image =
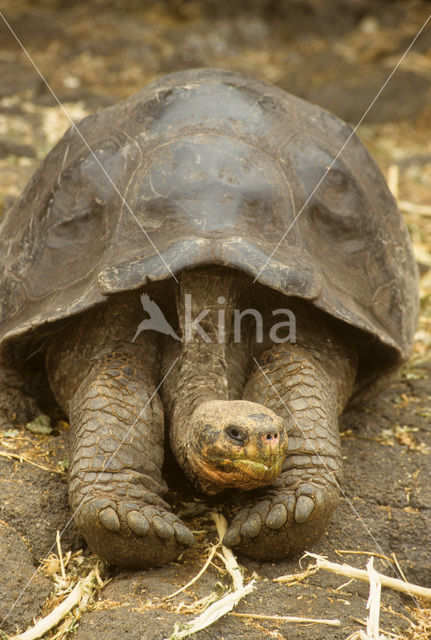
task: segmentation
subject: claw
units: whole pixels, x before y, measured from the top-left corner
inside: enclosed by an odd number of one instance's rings
[[[247,538],[254,538],[260,533],[262,524],[260,517],[257,513],[253,513],[241,527],[241,535]]]
[[[117,532],[120,528],[120,522],[118,517],[115,511],[112,507],[107,507],[99,512],[98,516],[101,523],[107,530]]]
[[[314,508],[314,501],[310,497],[305,495],[301,495],[298,499],[295,509],[295,521],[299,523],[305,522],[308,519]]]
[[[162,539],[166,540],[174,536],[174,531],[173,527],[162,518],[157,515],[152,518],[152,525],[157,536]]]
[[[194,537],[190,530],[185,526],[178,522],[172,524],[173,525],[177,542],[185,546],[193,546],[194,542],[195,542]]]
[[[240,529],[240,525],[238,524],[236,525],[232,525],[227,531],[223,539],[223,544],[228,547],[234,547],[240,544],[241,540]]]
[[[132,510],[127,515],[127,522],[131,530],[136,534],[140,536],[147,534],[150,528],[149,524],[146,518],[142,514],[135,510]]]
[[[268,515],[266,519],[266,524],[269,528],[274,530],[279,529],[285,524],[288,515],[287,510],[284,504],[276,504],[273,508]]]

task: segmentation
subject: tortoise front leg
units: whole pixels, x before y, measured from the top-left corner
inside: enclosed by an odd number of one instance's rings
[[[296,346],[279,344],[265,352],[254,369],[245,389],[244,398],[265,405],[293,425],[288,437],[288,454],[277,482],[266,490],[254,492],[254,499],[236,515],[224,538],[226,546],[235,547],[245,555],[264,560],[272,560],[299,553],[317,541],[324,531],[338,503],[342,465],[338,425],[338,417],[340,410],[340,396],[347,396],[345,385],[351,386],[354,376],[354,369],[343,353],[332,352],[330,366],[325,368],[325,357],[317,359],[315,352]]]
[[[72,432],[69,496],[75,520],[91,549],[107,561],[130,567],[146,567],[165,563],[175,559],[184,548],[193,544],[193,535],[172,512],[163,498],[167,488],[161,474],[164,441],[163,410],[150,373],[136,356],[119,352],[113,352],[98,359],[78,388],[71,403],[69,415]]]

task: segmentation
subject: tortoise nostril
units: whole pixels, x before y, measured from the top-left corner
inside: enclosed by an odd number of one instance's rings
[[[278,440],[279,436],[280,435],[276,432],[274,433],[267,433],[265,437],[266,441],[269,442],[274,442]]]

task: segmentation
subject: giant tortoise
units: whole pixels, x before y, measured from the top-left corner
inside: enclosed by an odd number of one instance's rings
[[[225,536],[224,543],[253,558],[272,560],[302,551],[321,536],[337,505],[342,471],[338,418],[346,405],[389,376],[409,354],[417,315],[417,276],[407,230],[379,169],[348,125],[326,111],[270,85],[226,70],[198,69],[165,76],[119,104],[97,112],[71,127],[49,154],[2,221],[0,235],[1,374],[0,401],[3,419],[36,411],[29,384],[36,359],[71,426],[69,496],[76,523],[92,549],[108,561],[124,566],[145,567],[170,561],[193,542],[193,535],[165,501],[167,486],[162,474],[166,426],[173,455],[196,489],[207,494],[236,491],[243,501]]]

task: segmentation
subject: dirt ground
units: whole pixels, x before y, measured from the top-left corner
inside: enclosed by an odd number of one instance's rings
[[[98,108],[115,103],[161,75],[181,69],[206,66],[232,68],[269,82],[327,108],[355,126],[430,13],[430,2],[346,0],[251,0],[247,2],[204,1],[100,1],[82,3],[63,0],[4,1],[2,11],[22,44],[71,117],[76,120]],[[431,183],[431,30],[428,25],[368,113],[358,132],[385,172],[406,216],[422,278],[420,319],[412,360],[397,380],[364,407],[344,413],[341,426],[345,473],[341,503],[325,536],[311,551],[362,568],[373,553],[377,570],[393,576],[399,573],[394,557],[408,580],[431,588],[431,214],[429,198]],[[43,637],[50,638],[157,640],[170,637],[175,623],[191,620],[203,607],[202,599],[215,591],[222,593],[230,579],[218,558],[193,586],[172,599],[162,599],[196,576],[217,536],[210,514],[218,506],[193,495],[185,483],[171,492],[171,499],[195,533],[198,543],[172,565],[147,571],[128,571],[97,565],[70,520],[66,485],[68,425],[55,416],[50,434],[35,434],[15,423],[0,432],[0,622],[5,635],[24,630],[35,618],[52,610],[76,577],[99,566],[105,586],[97,590],[93,603],[82,613],[77,607],[61,626]],[[340,627],[273,621],[229,614],[196,636],[197,640],[277,639],[338,640],[364,627],[369,586],[321,571],[291,586],[272,580],[278,576],[300,572],[311,560],[263,564],[240,558],[246,582],[255,578],[255,590],[236,607],[236,613],[340,619]],[[4,21],[0,19],[0,215],[20,192],[41,159],[67,128],[68,120]],[[420,640],[431,637],[431,605],[385,588],[382,593],[381,630],[390,637]],[[72,552],[63,580],[56,559],[56,530],[62,530],[62,552]]]

